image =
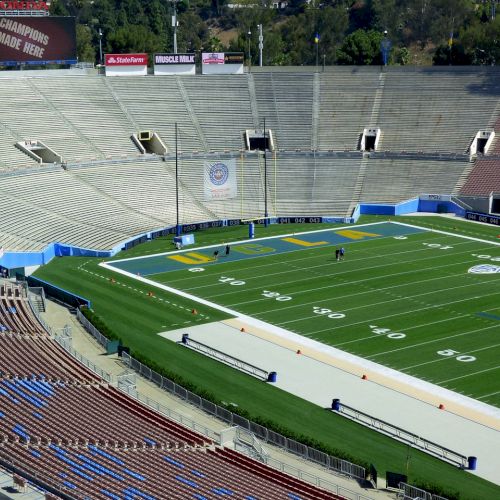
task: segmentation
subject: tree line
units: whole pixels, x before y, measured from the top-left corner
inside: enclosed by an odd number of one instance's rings
[[[99,42],[101,37],[103,53],[154,52],[173,52],[173,36],[172,17],[175,7],[178,23],[177,38],[179,52],[224,51],[244,52],[254,65],[258,62],[259,43],[257,25],[262,24],[264,38],[263,65],[291,65],[340,64],[377,65],[383,63],[383,46],[386,51],[388,64],[495,65],[500,63],[500,0],[54,0],[51,5],[51,15],[74,15],[77,20],[77,48],[79,61],[100,62]]]

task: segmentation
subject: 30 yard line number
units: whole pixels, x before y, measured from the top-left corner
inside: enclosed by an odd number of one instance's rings
[[[325,315],[327,317],[331,319],[340,319],[345,318],[345,314],[337,312],[332,311],[332,310],[327,308],[323,308],[319,306],[313,306],[313,313],[321,315]]]

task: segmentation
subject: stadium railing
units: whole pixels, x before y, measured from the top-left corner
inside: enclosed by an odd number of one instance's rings
[[[112,383],[112,375],[105,371],[75,350],[70,344],[71,342],[71,337],[69,336],[55,334],[53,337],[54,340],[63,347],[66,352],[67,352],[78,361],[93,372],[95,373],[108,383]]]
[[[108,352],[110,343],[117,342],[115,341],[111,341],[97,330],[94,326],[81,312],[80,307],[76,311],[76,316],[78,320],[83,326],[88,333],[94,337],[99,344]]]
[[[458,453],[403,429],[353,408],[343,404],[338,404],[338,409],[334,406],[331,410],[339,413],[347,418],[395,439],[403,442],[426,453],[436,457],[442,460],[465,469],[468,465],[468,457]]]
[[[401,482],[399,485],[400,491],[398,494],[398,499],[407,500],[412,500],[416,499],[425,500],[448,500],[447,498],[437,495],[432,494],[426,491],[411,485]]]
[[[154,371],[150,368],[132,357],[128,353],[122,352],[122,359],[125,365],[147,379],[153,382],[161,388],[175,395],[232,426],[239,426],[251,432],[258,438],[265,442],[276,446],[303,458],[321,465],[335,472],[360,480],[365,480],[366,476],[365,468],[315,449],[273,431],[197,395]]]
[[[262,380],[269,380],[270,372],[261,368],[255,366],[244,361],[229,355],[221,351],[196,340],[190,338],[188,334],[183,334],[182,341],[183,345],[214,359]]]

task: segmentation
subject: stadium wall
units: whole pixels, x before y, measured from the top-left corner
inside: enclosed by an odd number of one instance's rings
[[[418,198],[395,204],[362,204],[359,206],[360,210],[359,213],[362,215],[402,215],[410,213],[419,211],[419,199]]]

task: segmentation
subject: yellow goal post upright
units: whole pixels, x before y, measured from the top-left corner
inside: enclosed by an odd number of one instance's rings
[[[277,153],[275,149],[272,152],[272,171],[271,175],[273,180],[272,196],[269,196],[270,199],[268,203],[268,195],[270,192],[268,180],[269,180],[269,172],[263,172],[261,158],[262,154],[258,154],[257,157],[260,181],[264,191],[265,205],[265,211],[264,216],[253,216],[248,217],[248,212],[245,211],[245,177],[244,173],[245,169],[245,160],[246,156],[242,150],[240,154],[240,178],[239,183],[240,205],[240,217],[242,222],[247,223],[263,220],[267,221],[266,226],[273,219],[277,217]],[[269,212],[269,206],[271,209],[271,215]]]

